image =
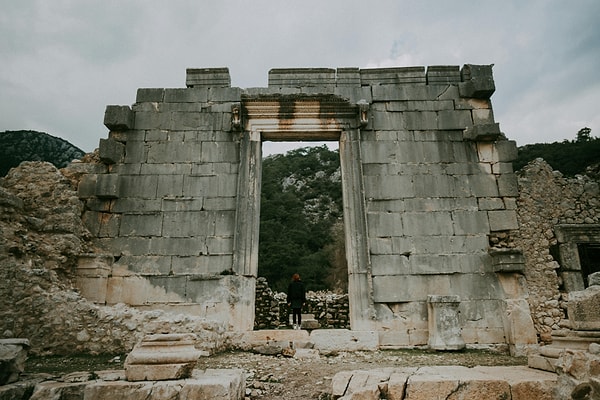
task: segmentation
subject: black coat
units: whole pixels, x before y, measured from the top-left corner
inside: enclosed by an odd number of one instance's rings
[[[302,281],[293,281],[288,285],[287,301],[289,305],[290,303],[292,308],[301,308],[304,303],[306,302],[306,298],[304,286]]]

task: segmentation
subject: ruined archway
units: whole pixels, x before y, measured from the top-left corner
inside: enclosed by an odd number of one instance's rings
[[[99,156],[104,166],[82,178],[78,195],[86,201],[85,223],[114,263],[101,263],[98,257],[81,265],[79,284],[96,302],[109,305],[123,303],[143,309],[162,309],[223,322],[230,331],[251,331],[253,326],[258,254],[262,140],[338,140],[342,174],[352,336],[362,331],[374,346],[418,346],[428,342],[428,303],[430,296],[456,296],[461,334],[466,344],[530,344],[533,330],[524,292],[512,290],[522,273],[522,257],[491,242],[494,237],[519,229],[516,213],[517,181],[511,163],[516,155],[516,142],[507,140],[494,120],[490,98],[495,89],[490,66],[469,65],[367,69],[351,68],[284,69],[270,71],[268,88],[232,88],[227,68],[188,69],[185,89],[139,89],[134,106],[108,106],[104,124],[110,129],[109,138],[101,140]]]

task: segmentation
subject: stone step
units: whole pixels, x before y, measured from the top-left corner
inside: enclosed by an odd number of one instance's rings
[[[478,367],[470,368],[459,366],[431,366],[421,367],[391,368],[355,371],[344,371],[335,375],[332,381],[332,398],[359,398],[364,400],[379,399],[383,392],[388,400],[400,400],[409,398],[413,400],[446,399],[450,398],[473,399],[511,399],[515,400],[536,399],[552,399],[557,380],[557,374],[540,371],[522,366],[500,367]]]
[[[242,369],[215,369],[199,370],[195,369],[190,377],[186,379],[129,382],[125,380],[125,371],[98,371],[94,380],[88,380],[90,373],[85,372],[80,379],[75,379],[68,381],[47,380],[33,383],[33,395],[29,397],[16,397],[11,389],[19,384],[24,385],[21,381],[10,385],[0,386],[0,398],[28,398],[32,400],[55,399],[84,399],[94,400],[126,398],[133,399],[148,399],[159,400],[179,398],[194,399],[229,400],[237,400],[244,399],[245,392],[246,374]]]

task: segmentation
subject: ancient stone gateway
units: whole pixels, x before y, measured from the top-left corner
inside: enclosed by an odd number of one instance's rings
[[[517,185],[511,162],[517,154],[515,142],[507,140],[494,120],[490,98],[495,89],[491,66],[469,65],[371,69],[271,69],[267,88],[232,88],[227,68],[187,69],[186,88],[139,89],[134,106],[107,106],[104,123],[110,129],[109,138],[100,140],[99,155],[106,167],[83,178],[78,193],[86,202],[85,222],[107,255],[81,256],[78,281],[83,294],[101,304],[124,303],[145,309],[159,308],[227,321],[233,331],[247,331],[253,328],[255,285],[257,275],[262,141],[338,140],[340,151],[352,331],[373,331],[380,346],[426,345],[429,339],[427,296],[451,296],[458,301],[456,319],[465,344],[527,344],[536,342],[522,277],[523,257],[517,250],[490,248],[490,237],[518,229],[516,210]]]

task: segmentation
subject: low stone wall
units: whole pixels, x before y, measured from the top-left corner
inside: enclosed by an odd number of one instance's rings
[[[321,328],[325,329],[350,328],[349,313],[349,303],[347,294],[338,294],[327,292],[307,292],[307,303],[302,313],[313,314],[318,322]],[[256,299],[255,322],[254,329],[275,329],[287,326],[289,322],[290,309],[287,305],[287,297],[285,293],[278,293],[274,292],[269,288],[267,280],[261,277],[257,279],[256,290]]]

